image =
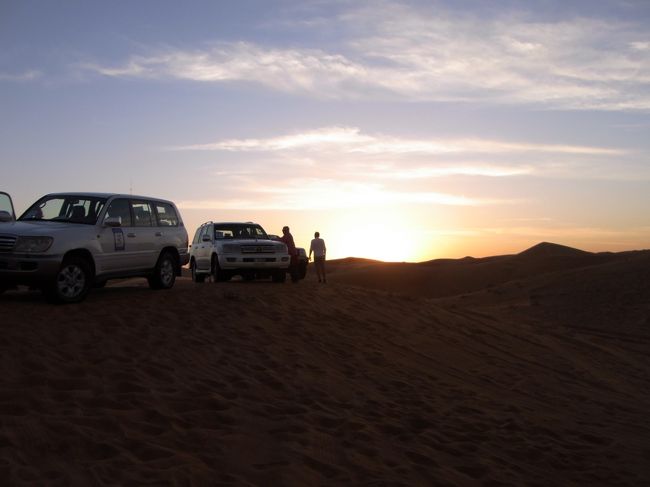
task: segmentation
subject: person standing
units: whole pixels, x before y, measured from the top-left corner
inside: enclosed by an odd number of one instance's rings
[[[283,236],[280,239],[287,247],[290,258],[290,263],[289,270],[293,284],[299,282],[298,269],[298,255],[296,247],[294,241],[293,237],[288,226],[284,226],[282,229]]]
[[[318,278],[318,282],[326,283],[325,266],[326,250],[326,246],[324,240],[320,238],[320,232],[315,232],[314,236],[315,238],[311,240],[311,243],[309,253],[309,260],[311,260],[312,251],[314,254],[314,260],[317,274]]]

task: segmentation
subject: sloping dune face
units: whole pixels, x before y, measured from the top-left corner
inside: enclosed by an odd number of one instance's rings
[[[312,276],[298,285],[240,282],[196,285],[183,277],[171,292],[152,292],[137,280],[113,284],[92,293],[87,301],[77,306],[51,307],[35,293],[11,292],[1,298],[2,321],[0,399],[0,467],[6,485],[371,485],[643,485],[650,476],[650,391],[650,257],[643,252],[567,270],[543,272],[438,300],[348,285],[337,280],[346,270],[334,272],[328,285],[318,285]]]
[[[522,279],[541,274],[605,263],[621,258],[617,254],[607,253],[595,254],[564,246],[544,242],[516,255],[497,256],[484,258],[442,259],[417,264],[395,263],[344,259],[341,263],[335,261],[329,265],[336,281],[356,286],[432,298],[451,296],[478,291],[517,279]]]

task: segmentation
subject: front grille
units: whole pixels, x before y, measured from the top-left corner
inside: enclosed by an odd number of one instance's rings
[[[14,247],[17,238],[16,236],[6,235],[0,235],[0,252],[7,252],[11,251]]]
[[[275,247],[272,245],[241,245],[241,253],[275,253]]]

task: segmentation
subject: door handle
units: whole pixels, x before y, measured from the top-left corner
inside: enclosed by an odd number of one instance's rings
[[[137,236],[136,235],[135,233],[127,233],[127,237],[133,238]]]

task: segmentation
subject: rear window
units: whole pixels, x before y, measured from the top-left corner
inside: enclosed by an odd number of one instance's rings
[[[166,203],[156,202],[155,204],[158,226],[179,226],[179,220],[176,212],[174,208],[171,204]]]

